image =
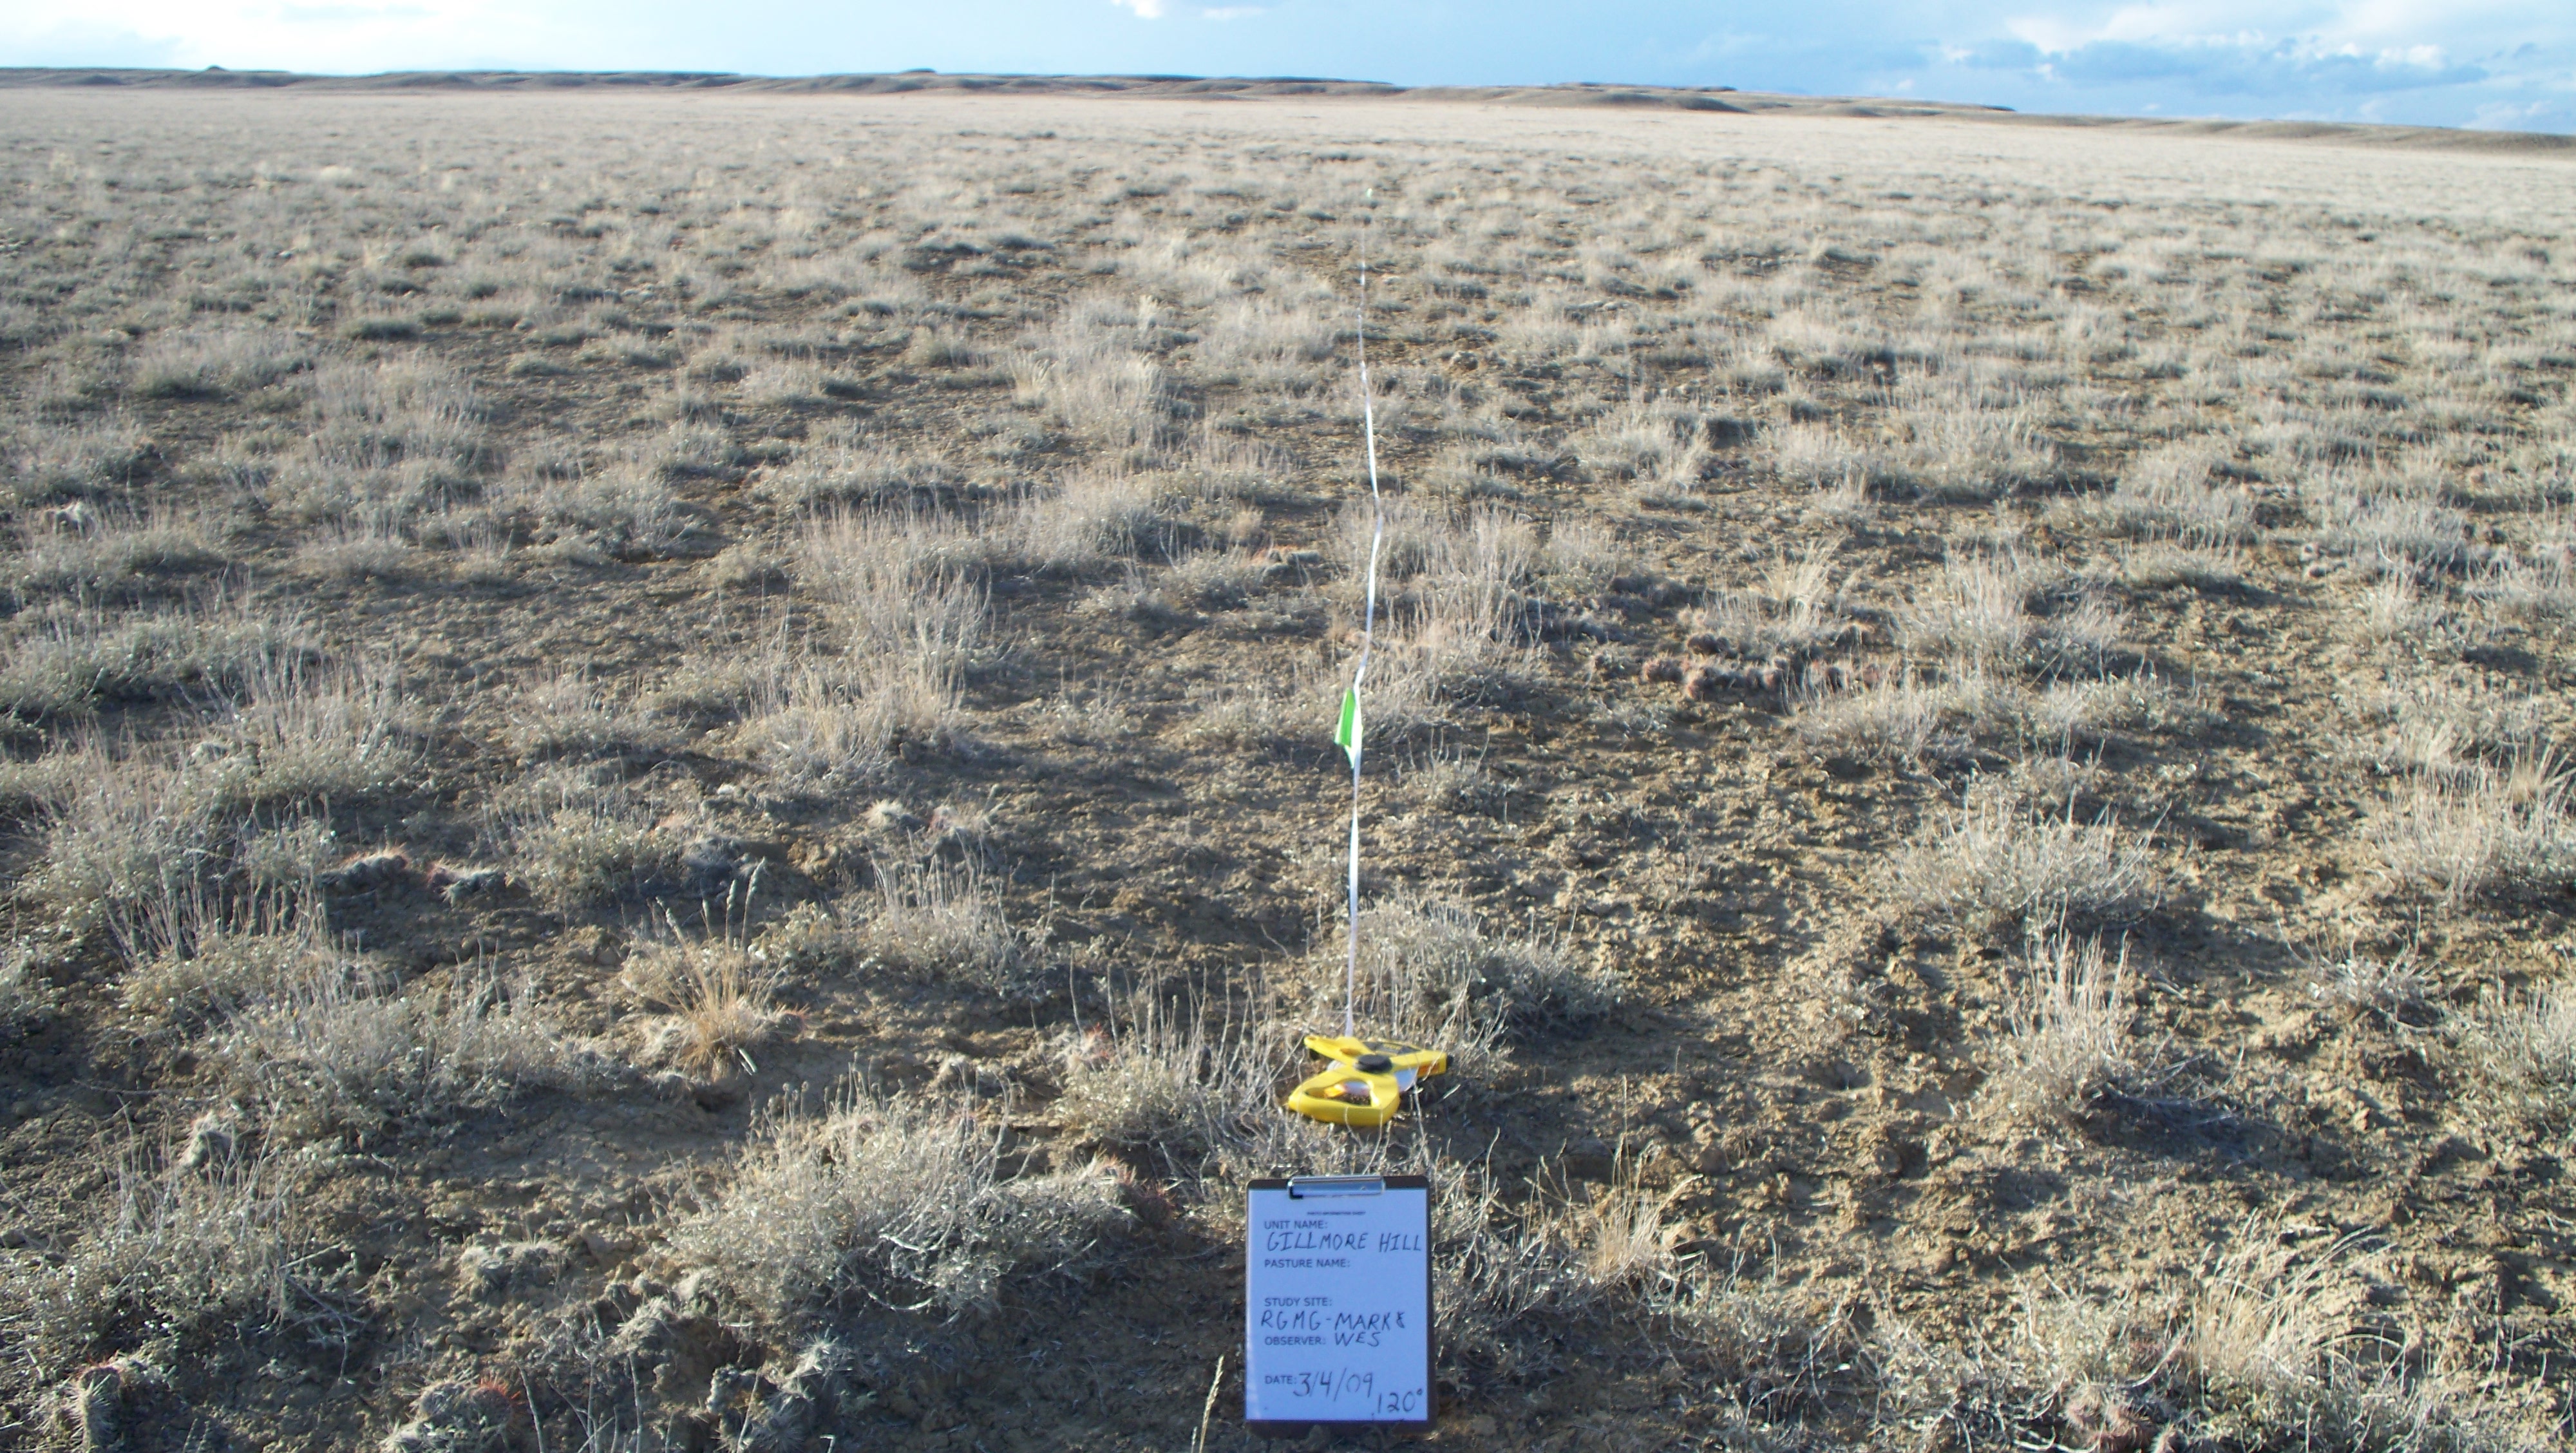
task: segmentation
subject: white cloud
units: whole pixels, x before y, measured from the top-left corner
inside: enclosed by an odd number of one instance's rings
[[[1111,4],[1132,10],[1139,19],[1159,19],[1165,14],[1164,0],[1111,0]]]
[[[2412,48],[2434,36],[2451,34],[2489,22],[2508,30],[2530,28],[2537,18],[2532,0],[2145,0],[2141,3],[2045,3],[2004,22],[2007,33],[2050,54],[2060,54],[2093,42],[2256,47],[2287,37],[2303,37],[2319,48],[2358,45],[2361,53]]]

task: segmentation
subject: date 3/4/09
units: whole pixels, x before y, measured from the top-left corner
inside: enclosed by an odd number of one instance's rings
[[[1345,1368],[1266,1374],[1263,1379],[1266,1390],[1291,1398],[1318,1397],[1331,1402],[1358,1401],[1365,1403],[1374,1417],[1420,1416],[1427,1404],[1426,1390],[1418,1385],[1408,1389],[1381,1391],[1376,1388],[1374,1372]]]

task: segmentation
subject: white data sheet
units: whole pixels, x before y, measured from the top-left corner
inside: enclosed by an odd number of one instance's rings
[[[1433,1337],[1430,1285],[1430,1190],[1424,1177],[1385,1176],[1256,1181],[1249,1193],[1247,1262],[1246,1419],[1256,1432],[1295,1435],[1316,1424],[1428,1427],[1433,1417]]]

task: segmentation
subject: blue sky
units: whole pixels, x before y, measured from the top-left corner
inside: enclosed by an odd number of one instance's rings
[[[666,0],[192,0],[23,1],[0,8],[0,64],[271,67],[340,72],[453,67],[706,69],[784,74],[928,67],[951,71],[1329,75],[1422,84],[1620,81],[1839,94],[1911,95],[2047,111],[2382,121],[2576,132],[2576,4],[2568,0],[2047,0],[1897,4],[1834,0],[1763,6],[1671,0],[1366,0],[940,0],[912,4],[753,0],[717,5]]]

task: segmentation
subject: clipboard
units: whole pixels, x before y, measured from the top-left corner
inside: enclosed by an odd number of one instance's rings
[[[1264,1438],[1300,1438],[1318,1426],[1332,1432],[1430,1431],[1436,1418],[1436,1339],[1431,1270],[1431,1186],[1423,1175],[1270,1178],[1251,1181],[1247,1198],[1244,1413],[1248,1430]]]

